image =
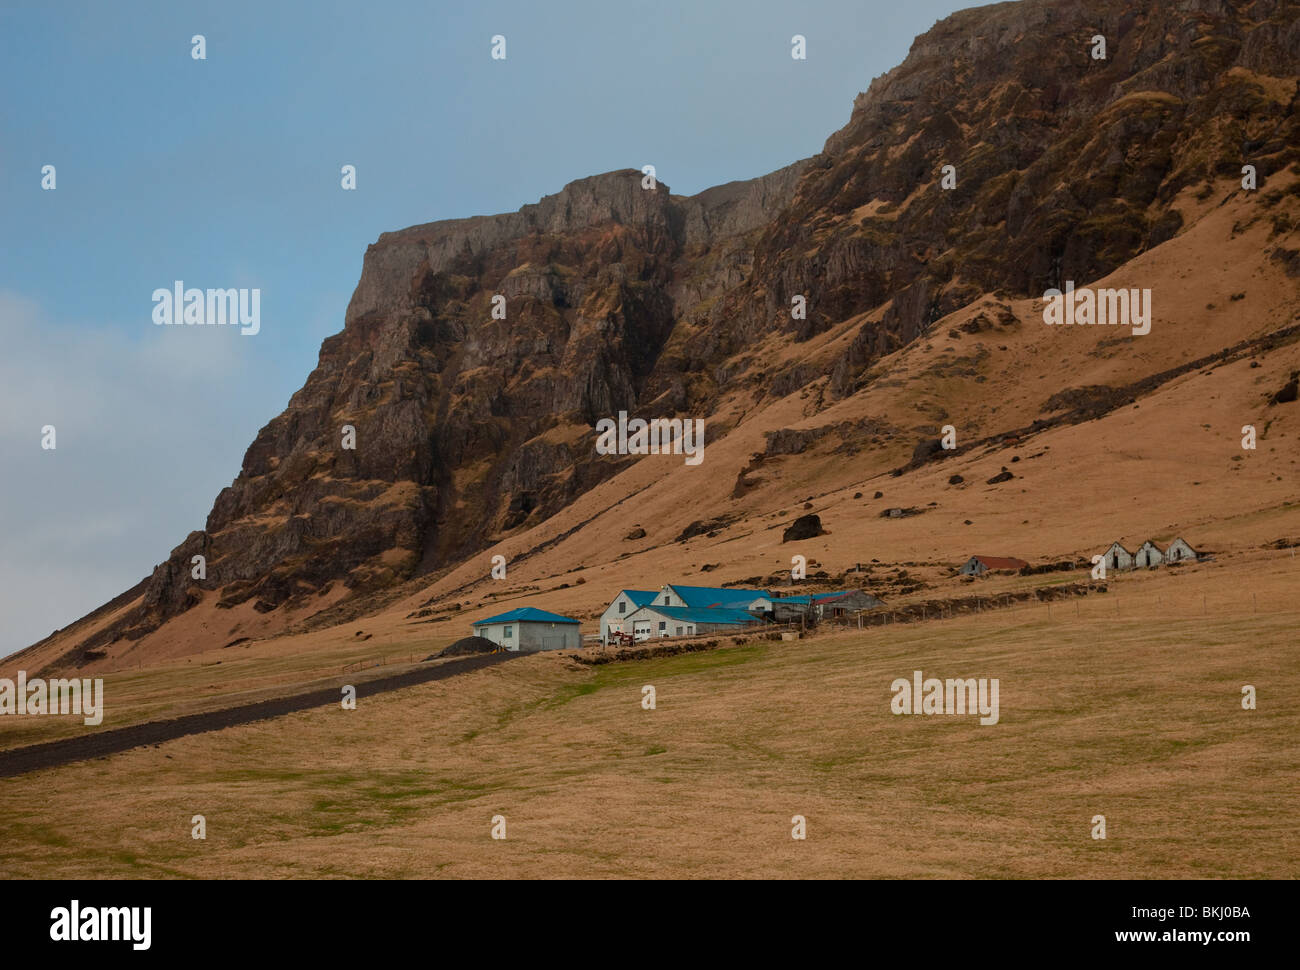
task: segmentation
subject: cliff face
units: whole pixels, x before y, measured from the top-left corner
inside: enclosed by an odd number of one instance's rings
[[[284,411],[258,433],[233,484],[218,495],[203,532],[192,533],[148,579],[140,605],[91,639],[137,638],[206,597],[227,608],[251,600],[261,613],[305,603],[339,583],[354,591],[375,589],[456,562],[506,533],[545,519],[620,469],[620,459],[595,456],[593,424],[622,410],[646,416],[710,417],[727,391],[750,378],[756,396],[790,394],[822,372],[798,361],[798,344],[858,314],[869,314],[834,365],[830,394],[843,398],[862,388],[872,361],[924,334],[931,321],[988,293],[1033,294],[1067,279],[1093,280],[1180,231],[1176,199],[1254,164],[1261,182],[1296,160],[1300,136],[1293,74],[1300,59],[1300,23],[1286,3],[1199,0],[1136,11],[1120,0],[1091,3],[1027,1],[958,12],[916,40],[907,59],[856,99],[850,121],[816,157],[758,179],[720,186],[687,198],[642,188],[642,173],[629,170],[582,179],[516,213],[432,223],[382,235],[369,249],[342,331],[324,342],[317,367]],[[774,371],[745,352],[774,333],[795,349],[791,362]],[[792,319],[789,299],[799,293],[808,300],[807,319]],[[207,559],[207,579],[192,580],[189,561],[198,553]],[[1106,60],[1091,58],[1093,34],[1106,38]],[[944,165],[954,165],[955,189],[941,186]],[[495,295],[505,296],[506,319],[493,319]],[[355,428],[356,449],[343,448],[343,426]]]
[[[257,434],[235,482],[218,496],[203,532],[192,534],[149,580],[137,629],[148,629],[216,589],[224,607],[253,599],[259,612],[272,610],[297,596],[299,603],[340,581],[352,589],[371,589],[454,561],[483,546],[490,537],[547,516],[616,471],[619,464],[596,459],[588,433],[599,417],[653,406],[666,415],[701,403],[686,392],[690,374],[662,353],[677,319],[676,280],[693,258],[716,247],[744,262],[742,238],[790,201],[801,163],[763,178],[721,186],[691,198],[673,197],[664,184],[645,190],[640,172],[629,170],[582,179],[518,213],[434,223],[384,235],[369,248],[343,331],[324,342],[316,368],[285,410]],[[196,553],[207,558],[208,579],[192,581],[189,563]],[[493,316],[493,297],[505,297],[504,320]],[[695,298],[728,282],[697,283]],[[355,430],[355,449],[342,446],[346,426]]]
[[[922,333],[929,323],[988,292],[1030,295],[1069,280],[1094,280],[1176,234],[1183,222],[1172,204],[1182,191],[1217,178],[1240,176],[1243,163],[1254,163],[1262,180],[1294,161],[1299,134],[1294,89],[1279,92],[1270,78],[1294,78],[1300,58],[1300,22],[1293,4],[1202,2],[1153,4],[1147,13],[1122,3],[1007,3],[957,13],[916,40],[904,64],[877,79],[856,99],[851,120],[814,160],[787,214],[769,226],[756,247],[755,304],[774,316],[782,295],[813,285],[818,293],[800,337],[893,299],[885,319],[864,326],[834,374],[834,391],[851,394],[873,359]],[[943,191],[939,176],[944,165],[953,165],[956,189]],[[1094,35],[1106,38],[1106,59],[1092,58]]]

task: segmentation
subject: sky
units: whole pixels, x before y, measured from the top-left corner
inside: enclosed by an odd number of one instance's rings
[[[848,121],[854,96],[904,58],[914,37],[966,3],[954,0],[884,3],[873,0],[689,0],[640,5],[607,2],[312,2],[0,2],[0,551],[0,657],[22,648],[82,616],[142,579],[191,531],[202,529],[216,495],[236,477],[246,448],[314,369],[322,339],[339,331],[367,246],[383,232],[440,219],[512,211],[587,175],[649,164],[677,195],[761,175],[821,151],[825,139]],[[261,327],[255,336],[231,327],[156,327],[152,294],[180,279],[190,286],[260,289]],[[343,165],[356,166],[356,190],[341,188]],[[790,57],[794,34],[806,37],[806,60]],[[495,34],[506,38],[505,60],[490,57]],[[206,59],[192,58],[193,36],[204,35]],[[41,188],[45,165],[55,168],[55,189]]]

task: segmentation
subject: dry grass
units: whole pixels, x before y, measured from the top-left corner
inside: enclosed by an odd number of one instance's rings
[[[355,684],[400,672],[451,642],[456,636],[450,635],[399,644],[388,638],[361,640],[349,636],[342,630],[288,640],[254,642],[135,670],[83,673],[70,670],[59,677],[101,677],[104,681],[104,723],[90,729],[79,715],[0,717],[0,750],[155,720],[174,718],[312,690],[340,682]],[[344,674],[343,668],[351,664],[377,664]],[[349,625],[345,630],[352,633],[365,623]]]
[[[323,709],[0,782],[0,862],[15,877],[560,877],[1296,877],[1295,805],[1300,794],[1300,677],[1293,663],[1295,560],[1280,555],[1262,563],[1152,573],[1118,583],[1119,616],[1112,597],[1046,607],[784,642],[760,642],[699,654],[586,669],[555,655],[524,658],[492,669],[367,700],[359,710]],[[985,727],[971,717],[893,716],[888,685],[916,668],[938,677],[998,677],[1001,723]],[[1241,710],[1241,685],[1258,688],[1259,710]],[[794,814],[808,817],[808,840],[789,838]],[[190,839],[190,818],[206,815],[208,840]],[[1109,839],[1090,839],[1090,819],[1106,815]],[[641,686],[657,687],[658,710],[641,710]],[[490,839],[491,818],[507,817],[508,839]]]

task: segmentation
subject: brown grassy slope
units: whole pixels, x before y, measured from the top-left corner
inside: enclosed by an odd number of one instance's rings
[[[1299,845],[1292,821],[1300,774],[1300,717],[1288,700],[1300,686],[1291,656],[1297,560],[1277,553],[1267,559],[1148,573],[1118,584],[1120,615],[1110,594],[1047,615],[1045,607],[633,663],[579,669],[556,655],[535,656],[451,682],[385,695],[351,712],[323,709],[0,782],[0,863],[14,877],[509,877],[513,876],[1207,878],[1295,877]],[[918,668],[933,676],[999,678],[1000,723],[987,727],[968,717],[898,717],[889,713],[890,683]],[[1240,709],[1242,684],[1258,688],[1259,710]],[[639,707],[643,684],[657,687],[657,711]],[[808,840],[790,839],[791,817],[806,816]],[[207,817],[207,841],[189,837],[194,814]],[[507,840],[490,839],[491,818],[507,818]],[[1091,839],[1092,818],[1106,815],[1108,839]],[[1254,613],[1246,588],[1256,588],[1268,612]]]

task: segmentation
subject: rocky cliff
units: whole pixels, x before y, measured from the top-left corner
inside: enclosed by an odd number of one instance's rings
[[[629,170],[584,178],[516,213],[432,223],[384,234],[369,249],[341,332],[323,342],[317,366],[283,412],[258,433],[233,484],[218,495],[203,531],[192,533],[148,579],[138,604],[67,654],[74,661],[90,647],[145,634],[202,601],[224,610],[251,601],[259,612],[305,606],[341,585],[353,595],[456,563],[502,536],[552,516],[630,461],[594,454],[594,423],[621,410],[647,416],[713,417],[725,397],[742,389],[755,401],[791,394],[831,369],[827,406],[864,388],[874,360],[924,335],[934,320],[987,294],[1031,295],[1067,280],[1093,280],[1179,233],[1182,223],[1175,201],[1254,164],[1264,199],[1269,178],[1300,158],[1295,76],[1300,57],[1300,23],[1293,3],[1191,0],[1138,10],[1128,3],[1026,0],[959,12],[917,39],[905,61],[857,96],[848,125],[830,137],[820,155],[766,176],[681,197]],[[800,358],[800,345],[851,318],[861,318],[845,348],[831,361]],[[775,333],[787,350],[777,362],[749,350]],[[194,555],[206,556],[206,579],[190,577]],[[806,318],[790,314],[792,295],[807,297]],[[1093,35],[1105,37],[1106,58],[1094,58]],[[355,430],[355,448],[343,447],[345,425]],[[496,296],[504,297],[504,320],[493,316]]]

